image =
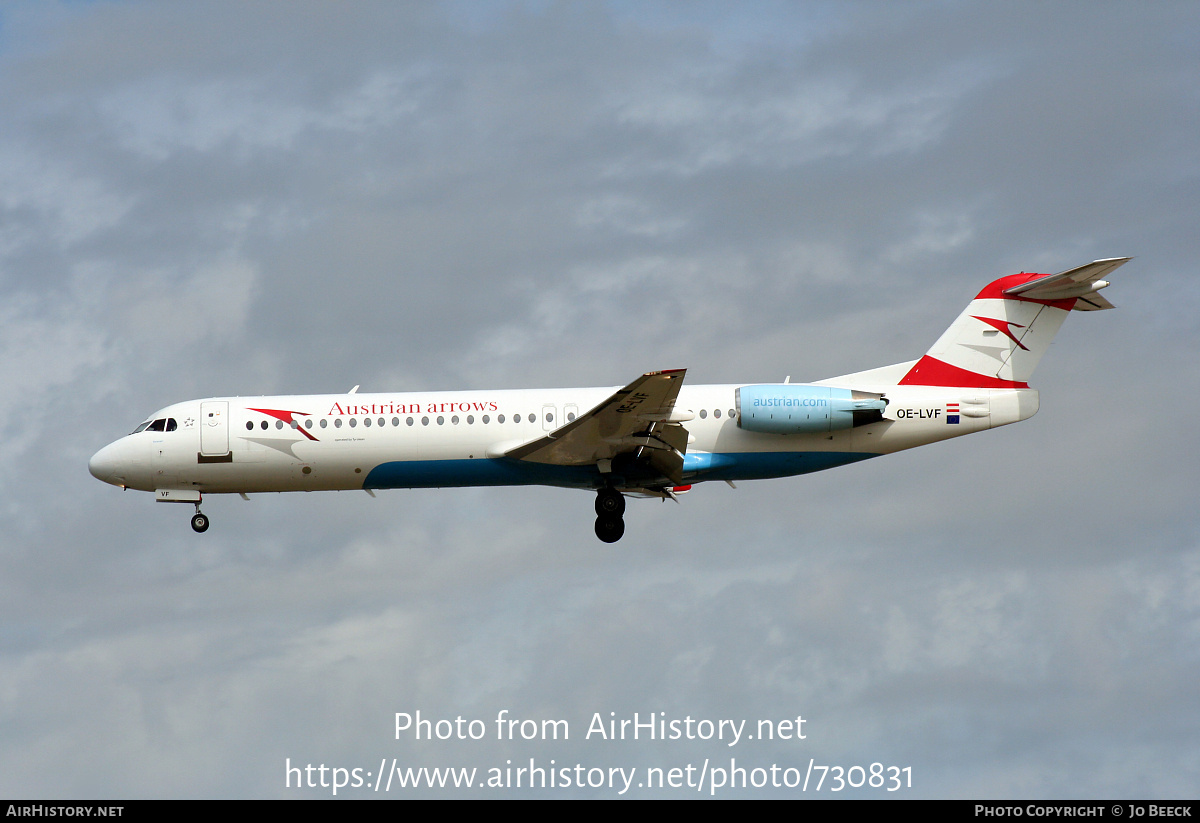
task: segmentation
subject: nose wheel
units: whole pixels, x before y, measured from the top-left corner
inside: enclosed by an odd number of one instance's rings
[[[597,516],[595,524],[595,533],[600,540],[607,543],[615,543],[623,536],[625,529],[623,514],[625,510],[625,498],[621,493],[609,486],[598,490],[595,505]]]
[[[194,531],[198,533],[203,533],[209,528],[210,522],[208,517],[201,512],[197,503],[195,513],[191,519],[191,526]]]

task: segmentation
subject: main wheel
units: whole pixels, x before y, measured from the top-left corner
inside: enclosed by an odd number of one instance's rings
[[[198,512],[191,518],[191,526],[196,533],[203,533],[208,529],[210,523],[208,517],[199,512]]]
[[[610,516],[621,517],[625,511],[626,505],[624,496],[619,492],[611,488],[598,489],[595,505],[596,514],[601,517]]]
[[[625,525],[622,518],[618,516],[609,516],[601,515],[596,519],[595,526],[595,533],[600,540],[606,543],[615,543],[624,535]]]

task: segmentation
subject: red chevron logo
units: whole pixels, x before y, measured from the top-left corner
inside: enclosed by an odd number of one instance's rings
[[[1023,345],[1013,333],[1011,328],[1025,328],[1025,326],[1007,321],[971,315],[973,318],[985,323],[1006,335],[1021,349],[1028,351],[1027,347]]]

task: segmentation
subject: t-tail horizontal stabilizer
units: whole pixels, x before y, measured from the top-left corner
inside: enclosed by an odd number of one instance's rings
[[[1005,289],[1004,294],[1028,299],[1052,301],[1076,298],[1074,310],[1087,311],[1110,309],[1115,307],[1097,292],[1110,284],[1103,278],[1132,258],[1125,257],[1099,260],[1053,275],[1046,275],[1022,284]]]

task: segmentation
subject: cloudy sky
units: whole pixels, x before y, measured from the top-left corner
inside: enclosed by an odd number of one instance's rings
[[[0,795],[42,797],[326,797],[330,790],[286,788],[286,763],[377,771],[382,760],[406,766],[639,768],[865,766],[911,767],[911,797],[1195,797],[1200,781],[1200,531],[1196,509],[1200,290],[1195,261],[1200,192],[1200,10],[1196,3],[639,3],[5,3],[0,10],[0,459]],[[689,382],[808,381],[918,357],[987,280],[1022,270],[1053,272],[1107,256],[1133,256],[1106,293],[1118,311],[1072,315],[1036,375],[1043,410],[1027,423],[804,478],[698,486],[678,504],[631,500],[626,538],[611,547],[595,540],[590,495],[542,487],[210,498],[211,531],[199,537],[187,527],[190,510],[95,482],[87,457],[169,402],[215,395],[624,384],[646,370],[687,367]],[[585,740],[590,719],[631,716],[720,720],[805,719],[803,741]],[[486,720],[480,741],[396,740],[394,715]],[[569,741],[496,740],[494,718],[504,709],[515,719],[568,720]],[[548,796],[617,796],[607,787],[536,792]],[[636,796],[694,797],[695,789],[633,790]]]

